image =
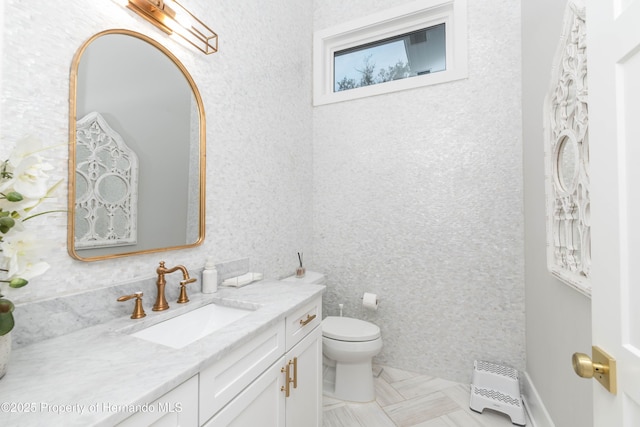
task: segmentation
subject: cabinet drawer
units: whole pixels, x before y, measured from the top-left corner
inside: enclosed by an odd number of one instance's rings
[[[297,310],[286,318],[286,347],[287,351],[300,341],[305,336],[317,326],[321,323],[322,305],[322,298],[320,296]]]
[[[210,367],[200,372],[200,392],[199,396],[200,412],[200,425],[207,421],[280,357],[285,353],[285,326],[282,321],[279,324],[271,328],[234,351]]]

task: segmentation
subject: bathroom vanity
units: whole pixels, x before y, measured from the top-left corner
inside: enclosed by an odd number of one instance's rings
[[[121,318],[17,349],[13,352],[8,373],[0,382],[0,425],[131,426],[149,425],[159,422],[163,425],[198,426],[322,426],[322,380],[321,299],[325,286],[294,284],[272,280],[265,280],[240,289],[223,288],[214,294],[194,294],[188,304],[172,304],[169,310],[160,313],[148,311],[144,319]],[[199,339],[178,343],[170,341],[164,344],[136,336],[162,323],[170,326],[180,317],[212,304],[246,310],[247,314]]]

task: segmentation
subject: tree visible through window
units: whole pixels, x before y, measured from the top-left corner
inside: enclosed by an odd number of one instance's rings
[[[430,73],[446,70],[445,23],[375,42],[339,51],[334,54],[334,92],[342,91]]]

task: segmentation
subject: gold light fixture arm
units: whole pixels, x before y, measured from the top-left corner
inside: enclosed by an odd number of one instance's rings
[[[128,0],[127,8],[133,11],[137,14],[163,31],[168,34],[177,34],[190,44],[205,54],[211,54],[217,52],[218,48],[218,35],[199,19],[175,0]]]

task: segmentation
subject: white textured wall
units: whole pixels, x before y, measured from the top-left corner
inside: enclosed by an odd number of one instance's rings
[[[468,2],[469,78],[465,80],[314,108],[314,244],[316,268],[330,274],[324,311],[336,315],[339,303],[345,302],[345,314],[371,320],[381,327],[385,347],[377,360],[397,367],[469,382],[474,358],[506,363],[523,371],[525,364],[522,160],[521,119],[520,4],[505,0],[473,0]],[[402,0],[350,0],[314,1],[314,30],[319,30],[407,2]],[[365,290],[378,294],[381,300],[378,312],[363,312],[359,299]]]
[[[593,425],[592,404],[592,382],[578,377],[574,374],[570,360],[573,352],[591,353],[591,308],[589,299],[551,276],[546,267],[546,248],[545,211],[543,118],[542,111],[543,101],[549,87],[552,63],[561,34],[566,1],[548,0],[522,2],[523,100],[524,170],[525,207],[526,225],[525,231],[526,293],[526,325],[527,373],[557,427],[587,427]]]
[[[192,269],[202,268],[206,256],[212,255],[216,261],[250,257],[253,270],[264,272],[266,277],[277,277],[292,273],[297,263],[296,251],[309,252],[311,247],[311,188],[312,160],[311,58],[312,1],[280,0],[271,2],[222,0],[214,2],[187,0],[182,2],[220,35],[220,52],[209,56],[179,45],[114,0],[21,1],[5,0],[1,76],[0,156],[4,157],[15,140],[27,134],[35,135],[49,144],[63,144],[48,153],[57,168],[53,175],[65,181],[56,198],[47,206],[52,209],[66,209],[69,74],[72,58],[77,48],[94,33],[111,28],[124,28],[141,32],[163,43],[183,62],[192,75],[201,92],[207,116],[207,236],[203,246],[193,249],[88,263],[73,260],[66,253],[66,215],[45,216],[31,224],[42,234],[54,239],[58,246],[49,258],[51,268],[46,275],[35,279],[25,288],[9,293],[16,302],[41,299],[85,289],[105,287],[122,281],[153,276],[158,261],[166,260],[168,265],[181,263]]]
[[[64,2],[4,0],[0,120],[0,155],[5,155],[11,143],[29,132],[54,145],[68,141],[68,89],[70,62],[78,46],[91,35],[107,28],[128,28],[147,34],[168,46],[188,68],[201,91],[207,115],[207,237],[204,246],[194,249],[89,263],[72,260],[66,253],[66,216],[46,216],[33,225],[58,243],[49,272],[10,296],[18,301],[37,300],[151,275],[159,259],[199,269],[209,253],[217,260],[251,257],[254,269],[273,277],[287,274],[295,267],[297,251],[304,251],[310,267],[330,274],[327,311],[335,314],[338,302],[346,302],[346,313],[370,319],[381,325],[386,343],[380,361],[467,382],[473,358],[486,358],[524,369],[524,316],[520,102],[519,6],[509,1],[469,1],[469,80],[316,108],[311,110],[311,28],[320,29],[404,2],[388,0],[340,2],[335,0],[319,2],[284,0],[270,2],[221,0],[216,2],[188,1],[187,5],[220,34],[220,52],[209,57],[179,46],[113,0],[69,0]],[[377,292],[382,300],[380,310],[374,314],[360,312],[358,300],[364,290]],[[54,175],[67,181],[66,146],[50,151],[57,169]],[[48,208],[67,208],[65,186]],[[311,219],[315,221],[312,247]]]

